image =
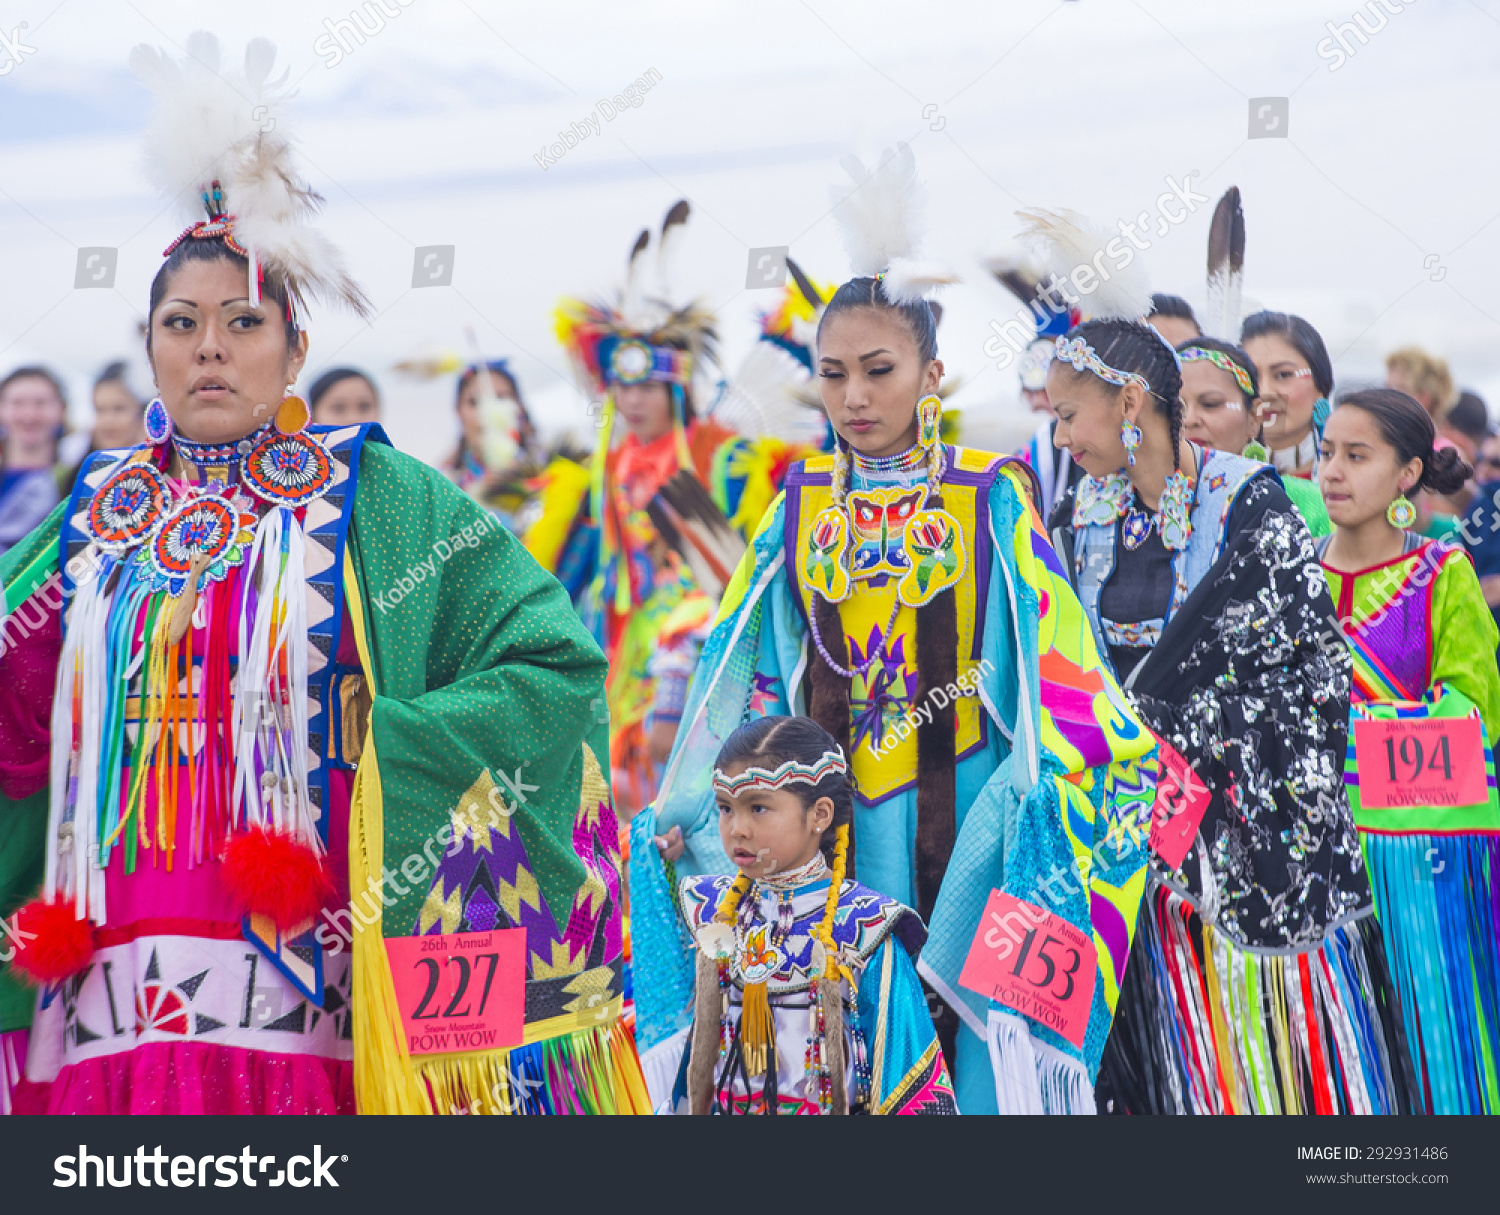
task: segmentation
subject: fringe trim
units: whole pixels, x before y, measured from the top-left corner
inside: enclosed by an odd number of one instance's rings
[[[415,1074],[424,1087],[430,1114],[645,1115],[652,1109],[631,1032],[623,1020],[611,1026],[585,1030],[510,1050],[477,1054],[426,1056],[415,1060]]]
[[[1146,899],[1126,986],[1104,1059],[1110,1087],[1129,1113],[1402,1113],[1407,1103],[1400,1068],[1400,1026],[1374,974],[1381,973],[1380,942],[1370,917],[1329,930],[1321,945],[1308,951],[1271,955],[1244,950],[1200,920],[1189,904],[1174,892],[1158,887]]]
[[[989,1014],[986,1035],[996,1087],[998,1113],[1002,1115],[1091,1115],[1096,1112],[1094,1090],[1085,1064],[1032,1037],[1021,1017],[991,1009]]]
[[[1500,874],[1500,841],[1485,835],[1436,836],[1428,834],[1388,835],[1360,833],[1386,953],[1415,1072],[1414,1088],[1426,1112],[1438,1114],[1494,1114],[1500,1111],[1500,1084],[1496,1070],[1500,1057]]]

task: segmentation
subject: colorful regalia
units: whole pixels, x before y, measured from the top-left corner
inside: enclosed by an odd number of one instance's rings
[[[1140,931],[1100,1080],[1101,1104],[1118,1112],[1400,1112],[1409,1100],[1399,1014],[1392,1006],[1366,872],[1343,789],[1349,665],[1342,648],[1317,644],[1333,607],[1309,535],[1269,467],[1240,457],[1194,448],[1198,464],[1181,512],[1136,510],[1127,478],[1085,479],[1075,492],[1071,527],[1057,533],[1098,640],[1141,718],[1190,765],[1209,800],[1192,842],[1175,871],[1154,854]]]
[[[648,801],[656,790],[656,767],[648,751],[651,724],[679,719],[686,686],[724,585],[798,449],[773,439],[746,439],[712,420],[695,417],[689,397],[697,374],[714,353],[714,318],[694,302],[677,307],[643,295],[640,277],[650,234],[642,232],[633,250],[627,286],[612,305],[564,300],[557,312],[557,331],[590,391],[603,397],[600,438],[588,474],[577,465],[555,466],[540,480],[541,516],[526,533],[527,548],[573,593],[575,604],[609,658],[608,702],[615,787],[632,809]],[[647,444],[630,435],[614,443],[616,387],[643,382],[663,383],[672,395],[672,429]],[[690,213],[682,201],[669,211],[659,245],[669,253]]]
[[[698,950],[691,1049],[684,1054],[676,1104],[677,1112],[809,1114],[949,1114],[958,1113],[939,1044],[913,964],[927,933],[912,910],[855,882],[843,880],[829,920],[830,867],[820,853],[806,866],[752,883],[743,893],[729,876],[702,876],[683,880],[680,899]],[[762,1011],[768,1011],[770,1023],[760,1030],[769,1041],[756,1042],[747,1028]],[[828,979],[825,934],[832,939],[835,978]]]
[[[862,884],[902,903],[923,902],[931,913],[931,935],[921,953],[920,972],[963,1017],[956,1046],[960,1109],[1067,1109],[1086,1104],[1127,956],[1144,874],[1145,852],[1124,844],[1148,819],[1155,771],[1151,742],[1100,662],[1084,618],[1035,513],[1031,476],[1017,460],[943,446],[941,489],[930,492],[925,454],[872,467],[855,454],[848,484],[847,551],[840,554],[829,512],[838,508],[832,480],[838,456],[817,457],[795,467],[728,593],[703,657],[659,803],[632,825],[641,1033],[654,1046],[685,1026],[689,992],[657,983],[646,1004],[646,968],[666,979],[674,970],[670,903],[650,922],[642,893],[652,883],[650,837],[680,826],[688,847],[678,871],[719,874],[732,868],[718,840],[709,773],[722,740],[748,717],[808,712],[816,693],[808,670],[823,648],[860,671],[850,684],[843,730],[857,781],[853,867]],[[960,988],[957,979],[992,887],[1047,907],[1094,936],[1100,960],[1088,1035],[1081,1050],[1049,1029]],[[925,605],[948,599],[947,627],[957,633],[958,670],[949,682],[923,670]],[[1042,879],[1077,863],[1087,875],[1087,890],[1068,882],[1056,898],[1039,892]],[[829,571],[843,582],[855,570],[859,588],[834,604],[821,597]],[[932,838],[943,807],[923,804],[947,788],[950,836]],[[666,961],[647,960],[654,940]]]
[[[623,1026],[618,844],[597,715],[605,662],[558,586],[492,518],[435,471],[390,449],[378,427],[302,428],[307,407],[291,396],[269,422],[238,442],[207,446],[172,434],[164,409],[149,444],[92,458],[67,502],[1,560],[0,743],[0,911],[32,936],[0,973],[0,1030],[31,1029],[16,1105],[55,1113],[645,1112],[645,1096],[630,1034]],[[320,281],[289,266],[241,188],[241,174],[270,162],[291,196],[279,217],[302,216],[309,197],[287,162],[286,121],[268,84],[272,48],[252,42],[243,77],[224,85],[212,36],[195,34],[183,64],[148,63],[178,130],[246,130],[243,139],[181,149],[187,162],[222,174],[203,191],[212,216],[179,239],[225,241],[260,230],[250,265],[285,277],[289,300]],[[518,1040],[435,1054],[405,1034],[393,976],[405,937],[447,947],[451,936],[524,929],[521,981],[499,994],[520,1011]],[[261,98],[278,121],[250,124],[248,100]],[[0,1063],[8,1080],[20,1037],[10,1032]]]
[[[1500,1113],[1500,901],[1500,807],[1491,741],[1500,722],[1500,675],[1493,659],[1498,633],[1469,560],[1459,547],[1406,534],[1404,556],[1370,569],[1348,573],[1323,564],[1353,659],[1353,723],[1411,719],[1430,727],[1414,741],[1434,738],[1429,728],[1447,719],[1478,723],[1472,756],[1452,755],[1433,746],[1424,766],[1428,776],[1468,761],[1478,789],[1463,796],[1465,804],[1421,805],[1409,798],[1361,799],[1361,770],[1390,762],[1390,771],[1408,778],[1415,742],[1392,742],[1389,758],[1378,745],[1370,755],[1349,746],[1344,775],[1368,868],[1416,1075],[1417,1106],[1431,1113]]]

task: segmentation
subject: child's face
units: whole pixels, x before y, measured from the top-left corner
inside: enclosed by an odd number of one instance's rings
[[[750,785],[732,797],[721,791],[716,792],[721,842],[726,852],[742,873],[754,880],[808,863],[816,852],[823,833],[832,821],[834,810],[832,799],[821,798],[808,808],[794,789],[771,790]],[[741,763],[724,768],[725,776],[737,776],[749,765]]]

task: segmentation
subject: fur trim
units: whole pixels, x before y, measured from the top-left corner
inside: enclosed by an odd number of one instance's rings
[[[719,1036],[722,1013],[722,997],[719,987],[717,962],[699,948],[696,964],[695,1004],[686,1081],[689,1114],[704,1115],[711,1113],[715,1087],[715,1070],[718,1058]]]
[[[817,981],[818,998],[822,1006],[824,1027],[823,1046],[830,1073],[831,1093],[831,1114],[846,1116],[849,1112],[849,1097],[847,1085],[847,1066],[842,979],[824,979]]]
[[[42,897],[25,904],[16,912],[12,926],[19,944],[11,964],[11,971],[25,982],[37,986],[58,982],[77,973],[89,962],[94,950],[91,922],[78,918],[74,900],[58,894],[51,899]]]
[[[334,887],[322,856],[293,836],[252,827],[230,840],[223,853],[223,880],[228,891],[244,912],[268,916],[284,934],[312,919],[334,896]]]

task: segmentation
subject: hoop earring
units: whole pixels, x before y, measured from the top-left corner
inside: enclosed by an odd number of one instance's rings
[[[170,415],[166,410],[159,395],[149,403],[144,414],[144,427],[147,440],[154,446],[159,446],[169,440],[173,433],[173,424]]]
[[[1138,426],[1126,418],[1122,424],[1120,437],[1127,454],[1128,464],[1133,467],[1136,462],[1136,453],[1142,441],[1142,433]]]
[[[1389,505],[1386,512],[1386,518],[1391,525],[1399,530],[1408,530],[1415,524],[1417,515],[1414,505],[1408,500],[1404,492]]]

